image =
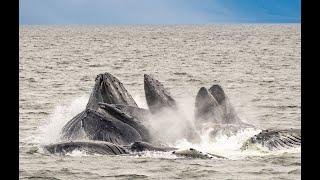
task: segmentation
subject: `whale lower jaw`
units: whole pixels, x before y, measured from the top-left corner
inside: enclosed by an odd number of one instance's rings
[[[53,154],[60,154],[64,155],[68,153],[71,153],[76,150],[81,151],[88,154],[94,154],[111,155],[115,155],[126,154],[130,153],[126,149],[119,145],[114,144],[109,142],[97,141],[70,141],[68,142],[63,142],[47,145],[43,147],[44,149]]]

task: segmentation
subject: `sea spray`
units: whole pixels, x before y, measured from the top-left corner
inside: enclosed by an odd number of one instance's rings
[[[145,99],[145,96],[138,95],[134,95],[132,96],[136,103],[137,103],[138,107],[146,109],[148,109],[148,107],[147,103]]]
[[[210,132],[214,129],[209,129],[201,134],[200,133],[201,141],[201,142],[196,144],[189,142],[185,139],[180,140],[176,142],[175,147],[181,149],[193,148],[206,153],[210,153],[226,157],[230,159],[235,159],[242,158],[243,153],[242,153],[240,149],[244,141],[248,139],[252,136],[260,132],[260,130],[258,130],[251,128],[246,128],[246,129],[239,131],[237,134],[230,136],[219,134],[213,138],[210,134]]]
[[[176,141],[184,137],[185,137],[186,129],[186,119],[182,116],[173,110],[169,109],[162,109],[162,110],[156,113],[149,116],[149,123],[151,127],[150,131],[153,136],[154,139],[157,139],[168,144],[174,143]]]
[[[172,145],[176,143],[175,142],[185,138],[190,139],[197,133],[193,123],[194,107],[194,100],[192,100],[191,96],[187,96],[188,98],[184,98],[177,101],[178,109],[167,108],[163,108],[148,117],[151,128],[150,130],[153,138],[163,142],[168,145]]]
[[[38,136],[34,139],[41,145],[43,145],[53,143],[60,141],[60,134],[63,127],[66,123],[76,115],[85,109],[85,107],[87,103],[89,97],[85,95],[79,97],[72,100],[70,104],[62,106],[60,105],[56,106],[46,122],[46,123],[39,127],[38,132],[39,130],[39,132]]]

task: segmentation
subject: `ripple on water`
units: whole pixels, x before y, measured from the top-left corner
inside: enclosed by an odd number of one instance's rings
[[[177,75],[179,75],[184,76],[188,74],[185,72],[176,72],[172,74]]]
[[[148,179],[148,176],[147,175],[137,174],[120,174],[118,175],[102,176],[103,177],[108,178],[106,177],[110,178],[125,179]]]
[[[27,179],[40,180],[46,179],[49,180],[61,180],[59,178],[48,176],[28,176],[24,177],[21,177],[21,179],[25,179],[23,178]]]
[[[298,169],[294,169],[294,170],[288,172],[288,174],[301,174],[301,169],[299,167]]]

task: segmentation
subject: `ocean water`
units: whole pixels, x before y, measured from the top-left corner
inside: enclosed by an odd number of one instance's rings
[[[195,96],[200,87],[209,87],[214,84],[220,84],[224,89],[240,118],[244,121],[261,129],[272,128],[301,128],[301,28],[300,24],[239,24],[235,25],[158,25],[86,26],[76,25],[52,26],[20,25],[19,30],[19,170],[20,179],[301,179],[301,156],[300,149],[276,152],[266,152],[257,150],[239,151],[244,140],[256,132],[248,130],[231,137],[220,136],[215,142],[208,142],[204,133],[201,144],[193,144],[182,139],[176,142],[175,146],[181,148],[193,147],[206,152],[211,152],[228,157],[230,159],[198,159],[182,158],[166,153],[147,152],[141,155],[125,156],[112,156],[88,155],[82,152],[74,152],[65,156],[52,155],[41,150],[42,145],[59,141],[59,133],[64,124],[85,107],[97,74],[109,72],[119,79],[141,107],[146,107],[143,85],[143,73],[153,74],[171,93],[188,117],[192,117]]]

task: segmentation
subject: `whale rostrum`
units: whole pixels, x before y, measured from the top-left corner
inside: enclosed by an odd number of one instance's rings
[[[111,104],[118,104],[127,105],[131,106],[138,107],[136,103],[132,97],[124,87],[122,83],[115,77],[109,73],[106,73],[97,75],[95,80],[95,84],[93,89],[86,107],[88,109],[96,109],[100,106],[98,104],[99,102]]]
[[[151,113],[154,113],[159,111],[163,108],[169,108],[176,109],[177,107],[176,102],[172,97],[169,92],[165,89],[162,83],[161,83],[152,76],[153,75],[144,74],[144,85],[145,95],[148,106]]]

